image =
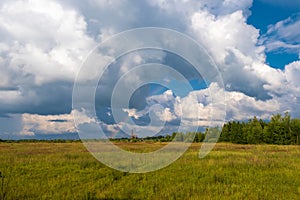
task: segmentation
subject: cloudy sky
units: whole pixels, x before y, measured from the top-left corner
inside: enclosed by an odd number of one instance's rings
[[[79,127],[84,127],[91,123],[96,123],[110,136],[125,136],[126,130],[147,131],[164,134],[173,132],[179,127],[182,120],[181,107],[189,111],[185,117],[186,123],[194,127],[205,127],[212,123],[217,124],[223,120],[247,120],[254,115],[266,119],[276,113],[290,112],[293,117],[300,117],[300,1],[296,0],[165,0],[64,0],[1,0],[0,5],[0,138],[5,139],[30,138],[74,138]],[[95,101],[97,120],[80,110],[72,108],[72,94],[74,82],[81,67],[91,51],[98,45],[115,34],[131,29],[142,27],[161,27],[175,30],[189,36],[203,46],[216,64],[222,77],[224,86],[213,82],[208,83],[203,80],[204,74],[197,73],[192,65],[176,55],[162,50],[145,49],[131,52],[119,58],[109,66],[99,80]],[[120,108],[125,118],[117,120],[113,115],[111,103],[114,87],[118,82],[132,67],[147,63],[158,63],[169,66],[184,76],[191,85],[193,90],[177,95],[169,88],[156,84],[148,84],[136,89],[126,107]],[[218,114],[219,109],[210,99],[210,94],[220,94],[220,99],[226,106],[226,115]],[[147,73],[138,73],[126,83],[133,84],[135,80],[144,79]],[[180,87],[180,81],[171,81],[174,87]],[[73,115],[77,117],[79,124],[75,127]],[[211,122],[212,111],[216,120]],[[136,124],[128,124],[129,118]],[[153,70],[153,74],[162,72]],[[151,123],[151,119],[157,123]]]

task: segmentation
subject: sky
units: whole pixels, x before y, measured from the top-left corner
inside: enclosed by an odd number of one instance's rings
[[[64,0],[1,0],[0,5],[0,139],[11,139],[34,138],[38,139],[61,138],[76,138],[78,129],[96,123],[110,137],[122,137],[131,134],[123,130],[150,130],[158,134],[170,134],[178,129],[182,120],[180,109],[184,107],[188,112],[184,119],[190,126],[201,129],[211,124],[220,126],[223,121],[238,120],[243,121],[255,116],[267,120],[274,114],[288,112],[294,117],[300,117],[300,0],[294,0],[163,0]],[[74,82],[81,67],[93,49],[102,42],[123,31],[144,27],[158,27],[171,29],[187,35],[205,48],[208,54],[214,61],[221,75],[224,86],[214,82],[204,82],[204,74],[199,74],[191,64],[179,56],[163,50],[147,49],[129,52],[110,64],[100,79],[95,96],[96,119],[83,111],[72,107],[72,95]],[[120,108],[124,120],[118,120],[113,115],[111,103],[115,85],[132,67],[147,63],[158,63],[168,66],[181,74],[193,86],[191,91],[176,95],[170,88],[156,84],[148,84],[136,89],[130,98],[127,106]],[[226,104],[226,115],[222,114],[219,108],[209,99],[212,94],[220,94],[216,101]],[[180,88],[182,84],[167,76],[170,86]],[[136,81],[145,78],[149,73],[136,73]],[[151,118],[163,122],[152,125]],[[134,84],[135,79],[130,79],[126,84]],[[78,119],[76,127],[74,123],[74,115]],[[128,124],[130,119],[136,124]],[[211,121],[212,111],[215,117]],[[161,73],[155,70],[151,73]],[[221,95],[225,94],[226,99]]]

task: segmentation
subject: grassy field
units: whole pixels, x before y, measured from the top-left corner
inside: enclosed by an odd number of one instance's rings
[[[81,143],[0,143],[0,199],[296,199],[300,200],[300,146],[247,145],[223,144],[217,144],[212,152],[202,160],[198,158],[200,144],[193,144],[189,150],[181,158],[171,165],[161,170],[144,174],[132,174],[115,171],[98,162],[84,147]],[[159,148],[164,144],[160,143],[145,144],[141,143],[118,143],[122,148],[137,151],[144,148],[151,149]]]

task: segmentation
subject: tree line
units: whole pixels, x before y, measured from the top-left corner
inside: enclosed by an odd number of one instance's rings
[[[285,115],[277,114],[272,116],[272,118],[267,122],[262,120],[255,117],[247,122],[232,121],[224,124],[219,141],[222,142],[227,142],[243,144],[268,144],[289,145],[300,144],[300,119],[292,119],[289,113],[285,113]]]
[[[284,115],[278,114],[272,116],[271,119],[265,121],[256,117],[254,117],[245,122],[236,121],[232,121],[228,122],[223,125],[222,129],[216,127],[208,129],[204,132],[190,132],[186,133],[174,132],[172,135],[160,136],[156,138],[148,138],[151,139],[156,139],[156,141],[167,142],[173,141],[192,142],[214,141],[223,142],[227,142],[241,144],[266,144],[289,145],[300,145],[300,119],[296,118],[292,119],[289,113],[285,113]],[[220,130],[221,130],[221,134],[219,136]]]

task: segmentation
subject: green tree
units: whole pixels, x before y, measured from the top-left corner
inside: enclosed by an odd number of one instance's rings
[[[261,119],[257,120],[257,116],[247,122],[240,123],[235,121],[226,123],[223,127],[221,136],[220,141],[236,143],[243,143],[256,144],[260,143],[275,144],[286,144],[284,145],[293,144],[300,144],[300,119],[291,119],[290,113],[285,113],[284,116],[280,114],[273,115],[269,122],[266,122]]]
[[[292,119],[290,124],[291,132],[291,143],[294,144],[300,145],[300,119]]]
[[[230,137],[231,142],[241,144],[246,143],[245,138],[243,132],[243,124],[239,122],[233,122],[231,128],[232,133]]]
[[[182,132],[174,132],[172,135],[172,136],[174,139],[174,141],[180,141],[180,142],[184,141],[185,136],[184,135]]]
[[[230,135],[232,134],[231,131],[231,122],[229,122],[225,124],[224,125],[221,132],[220,139],[219,141],[222,142],[232,142],[230,139]]]
[[[290,116],[287,112],[283,118],[281,114],[279,114],[273,115],[270,122],[269,122],[267,131],[266,133],[265,131],[268,142],[268,143],[277,144],[281,144],[279,145],[285,144],[289,144],[290,132]]]
[[[194,132],[187,132],[184,136],[184,141],[187,142],[193,142],[195,138],[196,133]]]
[[[247,143],[252,144],[258,144],[263,142],[263,129],[259,120],[255,117],[252,120],[251,119],[247,125]]]
[[[195,136],[195,140],[193,141],[198,142],[203,142],[203,141],[205,137],[205,135],[201,132],[197,132]]]

